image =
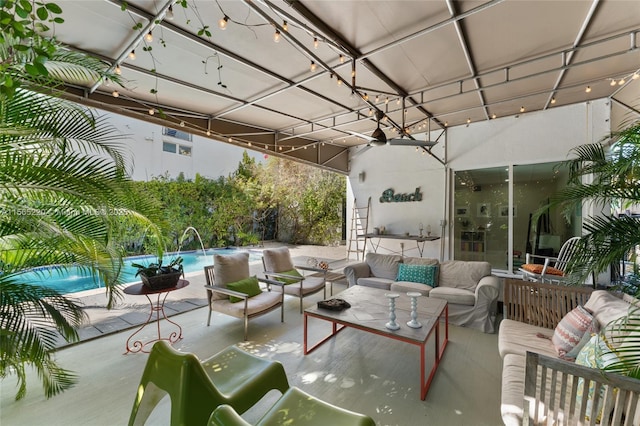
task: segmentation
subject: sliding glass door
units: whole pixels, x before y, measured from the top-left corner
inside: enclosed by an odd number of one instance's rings
[[[482,260],[490,262],[494,270],[515,272],[523,262],[527,252],[548,255],[555,255],[564,241],[574,235],[579,235],[581,226],[579,212],[575,213],[571,221],[567,222],[558,211],[545,211],[539,216],[535,215],[536,211],[548,202],[550,196],[565,185],[567,173],[556,162],[543,164],[506,166],[490,168],[459,171],[454,172],[454,205],[452,217],[454,242],[454,259],[463,260]]]

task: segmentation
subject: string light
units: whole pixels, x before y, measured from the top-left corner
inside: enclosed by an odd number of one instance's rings
[[[185,127],[185,122],[183,121],[181,121],[179,125],[181,126],[179,127]]]
[[[371,116],[373,115],[373,109],[371,108],[369,108],[368,115]]]
[[[310,67],[310,71],[313,72],[315,72],[317,68],[317,66],[314,61],[311,61]]]
[[[589,86],[587,86],[585,90],[586,93],[590,93],[591,91],[591,87]]]
[[[525,107],[523,106],[521,106],[520,111],[522,113],[526,112],[525,111]]]
[[[340,54],[339,56],[339,60],[341,64],[345,62],[345,59],[344,55]]]
[[[152,107],[151,110],[150,108],[148,112],[149,114],[150,115],[154,115],[155,111]]]
[[[112,95],[114,98],[118,98],[119,96],[119,92],[116,90],[115,89],[112,93]]]
[[[119,65],[116,65],[115,69],[114,70],[115,74],[117,75],[121,75],[121,69]]]
[[[282,27],[284,31],[288,32],[288,26],[287,21],[283,21],[283,23]]]
[[[342,78],[341,80],[338,76],[337,79],[337,85],[340,86],[342,85]]]
[[[229,17],[225,15],[224,17],[219,20],[218,25],[221,30],[226,30],[228,24],[229,18]]]
[[[376,95],[375,102],[378,103],[379,101],[379,95]]]
[[[166,19],[171,20],[174,18],[174,14],[172,5],[170,5],[166,14]]]
[[[209,136],[211,135],[211,132],[208,130],[207,129],[206,135]]]
[[[363,99],[366,101],[368,101],[369,98],[367,93],[365,92],[363,96]]]
[[[151,31],[149,31],[144,37],[145,41],[149,42],[149,43],[153,42],[153,36]]]
[[[128,54],[128,58],[131,60],[135,60],[136,58],[135,50],[133,50]]]
[[[615,79],[611,79],[610,84],[610,86],[616,86],[616,84],[617,84]]]
[[[626,79],[622,78],[618,81],[618,85],[622,85],[625,84],[625,80]]]
[[[314,37],[313,46],[314,44],[314,49],[317,49],[319,45],[319,43],[317,37]]]
[[[281,34],[279,30],[277,28],[274,33],[273,40],[275,43],[279,43],[279,42],[281,38]]]
[[[385,97],[385,105],[388,104],[389,100],[389,98],[387,97]]]
[[[496,119],[496,115],[494,112],[491,117],[492,119]]]
[[[398,106],[399,104],[400,106],[401,100],[399,97],[396,101],[396,103]]]
[[[556,98],[554,97],[552,97],[551,102],[551,104],[555,104],[556,102]]]

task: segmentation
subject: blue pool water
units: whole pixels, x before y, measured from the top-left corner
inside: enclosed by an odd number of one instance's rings
[[[45,267],[21,274],[21,279],[30,284],[49,287],[65,294],[104,287],[104,283],[86,271],[75,267],[65,269],[56,267]],[[203,255],[202,250],[179,253],[183,258],[184,273],[203,271],[204,267],[213,264],[213,254],[232,254],[245,250],[230,248],[226,249],[207,249]],[[140,279],[135,277],[136,269],[131,266],[131,262],[146,265],[156,261],[156,257],[150,255],[124,258],[123,283],[136,282]],[[250,251],[250,261],[257,261],[261,259],[260,255]],[[165,262],[173,259],[173,255],[169,253],[164,256]]]

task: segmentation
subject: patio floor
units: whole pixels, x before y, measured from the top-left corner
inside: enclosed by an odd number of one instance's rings
[[[291,384],[315,396],[340,406],[370,415],[378,425],[501,425],[500,412],[501,361],[497,349],[497,336],[451,325],[449,344],[425,401],[420,401],[418,386],[418,348],[353,329],[345,330],[310,355],[304,355],[302,349],[302,316],[298,312],[298,299],[286,296],[285,301],[285,322],[281,324],[279,314],[273,313],[253,319],[249,325],[249,341],[242,342],[242,321],[214,312],[210,328],[206,326],[205,292],[200,285],[204,280],[202,275],[189,276],[190,286],[175,293],[176,300],[167,300],[167,307],[180,312],[171,318],[183,327],[183,339],[173,345],[181,351],[193,352],[203,360],[233,343],[257,355],[282,362]],[[94,299],[95,307],[87,307],[93,329],[82,330],[84,339],[81,343],[61,348],[55,358],[63,367],[74,371],[80,379],[75,387],[51,399],[44,398],[36,372],[29,372],[28,395],[21,401],[14,401],[15,379],[12,375],[0,382],[0,425],[119,425],[127,423],[138,383],[147,358],[145,354],[124,354],[127,337],[148,308],[147,300],[137,295],[135,300],[126,298],[116,310],[106,312],[99,307],[100,299]],[[292,255],[331,258],[344,257],[344,247],[306,251],[305,247],[292,247]],[[243,416],[253,422],[280,395],[274,391]],[[168,425],[169,402],[164,399],[146,424]],[[326,333],[329,327],[313,321],[310,327],[311,338],[318,338]],[[312,304],[322,299],[322,293],[311,296],[305,303]],[[340,284],[333,290],[340,291]]]

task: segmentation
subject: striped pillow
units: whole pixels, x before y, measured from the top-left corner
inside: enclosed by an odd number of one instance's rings
[[[560,358],[564,358],[566,354],[570,352],[573,348],[579,344],[585,333],[593,331],[593,316],[583,306],[578,306],[566,314],[558,324],[551,339],[554,346]]]

